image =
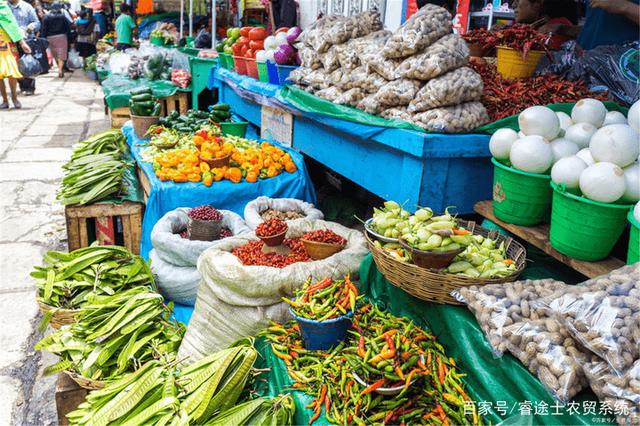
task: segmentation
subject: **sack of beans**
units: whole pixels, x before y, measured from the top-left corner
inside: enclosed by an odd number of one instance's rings
[[[328,277],[341,278],[348,274],[355,275],[364,257],[368,252],[366,241],[362,233],[335,223],[318,220],[303,219],[288,223],[287,238],[284,243],[291,251],[287,253],[271,252],[265,254],[263,243],[252,233],[219,241],[202,254],[198,262],[198,269],[202,276],[194,311],[178,354],[178,358],[191,357],[195,360],[227,346],[240,337],[252,335],[269,324],[271,320],[282,322],[289,319],[287,305],[281,301],[281,297],[292,297],[294,290],[301,286],[310,277],[317,279]],[[337,253],[324,259],[312,261],[307,254],[299,238],[313,231],[328,231],[346,241],[344,248]]]
[[[340,96],[342,95],[343,91],[335,86],[332,86],[325,89],[320,90],[315,93],[315,95],[319,97],[332,102]]]
[[[428,110],[414,115],[415,124],[429,131],[441,133],[461,133],[470,131],[488,122],[489,118],[487,111],[482,103],[473,101],[453,106],[441,107]]]
[[[405,106],[409,104],[419,90],[422,84],[422,81],[407,79],[399,79],[387,83],[379,89],[374,98],[378,103],[387,107],[400,106]]]
[[[319,220],[325,219],[323,213],[312,204],[297,199],[289,198],[272,198],[264,196],[260,196],[246,205],[244,211],[244,218],[248,227],[253,230],[261,223],[266,220],[276,218],[289,222],[300,219]]]
[[[479,100],[481,98],[483,89],[483,83],[479,74],[467,67],[461,67],[430,80],[420,89],[408,107],[408,112],[419,112],[443,106],[457,105],[466,102]]]
[[[396,71],[399,77],[423,80],[429,80],[445,73],[449,71],[463,66],[468,63],[469,55],[469,50],[465,41],[458,34],[450,34],[443,37],[435,43],[430,46],[423,52],[415,55],[406,59],[399,64]]]

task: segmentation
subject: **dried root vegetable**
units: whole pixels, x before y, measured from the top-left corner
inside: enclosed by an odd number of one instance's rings
[[[385,118],[390,119],[402,120],[411,122],[413,117],[407,110],[407,107],[394,107],[383,111],[380,115]]]
[[[408,112],[419,112],[442,106],[455,105],[466,102],[479,100],[481,98],[483,85],[480,75],[468,67],[462,67],[428,81],[418,92],[409,105]]]
[[[301,68],[305,68],[309,70],[315,70],[321,68],[323,64],[322,65],[321,55],[318,55],[316,51],[309,47],[303,46],[298,50],[298,54],[300,58],[301,62]]]
[[[356,107],[359,109],[364,111],[368,113],[377,115],[384,109],[379,102],[375,100],[375,95],[368,95],[359,102]]]
[[[454,34],[450,34],[441,38],[422,52],[404,60],[397,68],[397,73],[400,77],[424,80],[429,80],[445,73],[449,71],[463,66],[467,64],[469,57],[469,50],[467,44],[459,35]]]
[[[405,106],[409,104],[420,88],[421,82],[417,80],[405,79],[398,79],[400,80],[391,81],[381,87],[373,98],[382,105],[389,107],[398,106]]]
[[[427,4],[416,13],[409,18],[391,37],[386,43],[382,52],[385,57],[390,58],[403,58],[414,54],[422,50],[443,36],[451,32],[451,15],[444,8],[430,4]]]
[[[344,92],[337,98],[333,102],[340,105],[344,105],[355,106],[364,98],[366,94],[362,90],[358,88],[353,88]]]
[[[397,69],[401,62],[399,59],[389,59],[380,55],[380,50],[382,47],[382,43],[372,43],[363,48],[359,55],[361,63],[367,66],[368,72],[374,71],[389,81],[397,79],[399,76],[397,72]]]
[[[320,90],[315,93],[315,95],[321,98],[328,100],[332,102],[334,101],[344,93],[338,88],[334,86],[324,89]]]
[[[478,127],[490,121],[486,111],[481,102],[468,102],[458,105],[432,109],[415,115],[414,119],[417,125],[429,131],[445,133],[461,133],[469,131]]]

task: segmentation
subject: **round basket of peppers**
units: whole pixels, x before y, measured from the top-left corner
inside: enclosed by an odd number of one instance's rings
[[[347,240],[341,236],[330,230],[316,230],[304,234],[301,239],[309,256],[314,260],[321,260],[341,251],[347,245]]]
[[[289,226],[283,221],[279,219],[271,219],[261,223],[256,229],[255,234],[263,241],[265,245],[272,247],[278,246],[282,244],[285,238]]]
[[[352,324],[352,319],[358,297],[358,291],[348,275],[341,280],[334,280],[329,277],[313,284],[310,278],[294,294],[296,299],[290,300],[286,298],[281,299],[290,305],[290,313],[297,320],[306,348],[312,350],[326,350],[338,344],[344,340]]]

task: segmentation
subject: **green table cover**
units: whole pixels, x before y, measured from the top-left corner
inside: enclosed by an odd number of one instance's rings
[[[568,408],[557,404],[535,376],[530,373],[518,360],[509,354],[496,359],[475,318],[466,307],[431,303],[417,299],[389,283],[378,271],[370,253],[362,263],[359,271],[361,291],[373,302],[389,310],[396,315],[409,317],[417,324],[432,331],[445,348],[448,355],[455,358],[461,371],[467,374],[465,379],[469,392],[478,404],[485,402],[493,404],[483,417],[494,424],[531,425],[589,425],[615,422],[611,417],[601,414],[583,415],[582,402],[598,401],[591,391],[583,391],[572,400],[580,405],[577,414],[569,413]],[[267,377],[268,384],[263,394],[274,395],[290,391],[296,403],[295,424],[307,424],[313,412],[303,407],[311,402],[311,397],[290,387],[292,382],[287,373],[285,364],[271,352],[269,345],[262,340],[258,340],[257,347],[262,355],[259,367],[270,367]],[[581,281],[580,276],[568,268],[556,268],[559,264],[539,251],[533,250],[527,256],[533,264],[537,264],[536,268],[527,268],[522,278],[553,278],[571,283]],[[520,408],[527,400],[532,406],[530,415],[520,415]],[[548,415],[533,415],[536,407],[547,407]],[[327,421],[323,414],[313,425],[326,425]],[[504,402],[507,409],[503,414],[499,405]]]
[[[135,88],[146,86],[151,88],[154,96],[160,98],[170,96],[179,91],[190,92],[190,86],[184,89],[176,87],[172,82],[165,80],[155,80],[151,81],[145,78],[133,80],[122,74],[110,74],[102,83],[102,88],[105,95],[105,102],[110,109],[129,106],[130,95],[129,91]]]

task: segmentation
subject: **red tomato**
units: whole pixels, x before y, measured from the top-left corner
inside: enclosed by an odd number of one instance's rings
[[[258,40],[256,41],[252,40],[251,42],[250,40],[249,46],[252,50],[256,51],[263,50],[264,48],[264,41],[262,40]]]
[[[235,42],[242,45],[249,45],[247,44],[251,41],[246,37],[242,36]]]
[[[282,32],[286,32],[290,29],[287,27],[282,27],[278,29],[277,29],[275,33],[276,34]]]
[[[234,43],[232,46],[232,51],[234,56],[240,56],[241,52],[241,48],[247,45],[243,45],[238,43]]]
[[[240,51],[240,55],[238,56],[245,57],[246,57],[246,53],[248,49],[249,50],[247,45],[245,44],[244,43],[241,47]]]
[[[244,56],[247,58],[255,58],[255,54],[253,50],[251,49],[247,49]]]
[[[250,31],[248,36],[250,40],[263,40],[267,37],[267,33],[265,29],[260,27],[255,27],[257,28],[254,28]]]
[[[244,37],[248,37],[249,33],[253,28],[254,27],[242,27],[240,30],[240,35]]]

